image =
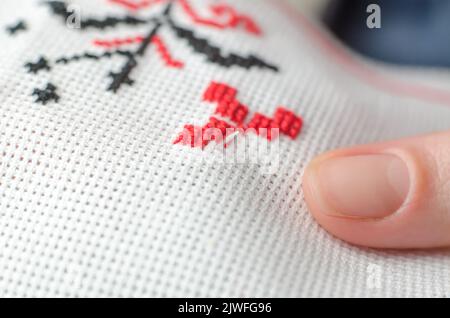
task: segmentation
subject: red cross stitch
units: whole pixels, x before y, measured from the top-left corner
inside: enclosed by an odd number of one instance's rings
[[[278,107],[275,112],[273,118],[264,115],[256,112],[247,124],[244,123],[249,111],[248,107],[244,105],[236,99],[238,91],[227,84],[212,82],[203,94],[203,101],[217,104],[215,114],[230,120],[233,124],[227,122],[212,116],[206,125],[200,127],[192,125],[185,125],[183,132],[174,140],[174,144],[180,144],[192,147],[199,147],[204,148],[212,141],[219,143],[224,143],[224,147],[229,136],[239,133],[256,132],[258,135],[263,134],[270,141],[278,137],[278,135],[272,135],[276,131],[293,139],[297,138],[301,131],[303,124],[302,118],[291,111],[283,107]],[[210,129],[215,127],[215,130]]]
[[[127,9],[134,11],[147,8],[160,3],[168,1],[166,0],[109,0],[110,3],[119,5],[124,7]]]
[[[252,18],[246,15],[238,13],[234,8],[229,5],[223,4],[214,4],[209,7],[214,16],[213,18],[204,18],[199,15],[188,0],[177,0],[183,10],[192,21],[197,24],[220,29],[224,29],[231,28],[236,29],[242,26],[244,30],[250,34],[257,35],[261,35],[262,31]],[[144,36],[133,36],[124,38],[116,38],[108,40],[100,39],[95,39],[93,42],[94,45],[108,48],[116,48],[143,42],[145,38]],[[185,65],[183,62],[173,59],[163,40],[160,36],[155,35],[151,41],[156,47],[161,57],[165,62],[168,67],[181,68]],[[143,1],[123,0],[109,0],[111,3],[123,6],[130,10],[135,11],[151,7],[152,5],[161,4],[169,0],[147,0]]]
[[[203,18],[199,16],[199,15],[190,4],[188,0],[179,0],[181,6],[185,12],[191,19],[195,23],[208,26],[217,28],[219,29],[236,28],[243,26],[245,31],[251,34],[256,35],[261,35],[262,31],[251,17],[239,13],[232,7],[228,5],[224,4],[216,4],[210,6],[210,10],[213,14],[215,18]],[[218,21],[219,18],[223,18],[223,21]]]
[[[184,62],[174,59],[168,49],[165,43],[161,37],[156,35],[152,38],[151,43],[155,45],[157,51],[162,59],[168,67],[179,68],[184,68]],[[136,43],[141,43],[144,41],[144,37],[140,36],[130,37],[121,39],[117,38],[112,40],[99,40],[101,39],[94,40],[93,44],[96,46],[108,48],[108,49],[115,48]]]

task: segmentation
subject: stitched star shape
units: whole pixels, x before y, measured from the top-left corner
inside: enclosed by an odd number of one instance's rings
[[[49,83],[48,83],[46,87],[43,89],[38,89],[38,88],[33,91],[33,95],[37,97],[35,101],[41,103],[45,105],[46,104],[50,101],[52,100],[56,102],[58,102],[60,97],[57,95],[56,90],[57,89],[53,84]]]
[[[26,68],[28,68],[28,72],[31,73],[35,74],[42,70],[45,70],[50,71],[51,68],[50,67],[47,60],[45,58],[41,57],[40,58],[37,62],[34,63],[30,62],[26,64],[25,65]]]

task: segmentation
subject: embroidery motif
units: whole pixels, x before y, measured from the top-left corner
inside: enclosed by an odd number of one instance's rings
[[[154,36],[152,40],[152,42],[156,47],[161,57],[165,63],[168,67],[179,68],[180,68],[184,67],[184,63],[178,60],[176,60],[172,57],[165,44],[161,38],[160,36]]]
[[[48,83],[46,87],[43,89],[34,89],[33,94],[33,95],[37,97],[35,101],[45,105],[48,102],[52,100],[56,102],[58,102],[60,97],[58,96],[56,92],[57,88],[52,84]]]
[[[191,18],[193,22],[200,25],[204,25],[221,29],[233,28],[237,28],[242,25],[247,32],[256,35],[261,35],[262,33],[260,29],[254,21],[248,16],[239,14],[235,9],[228,5],[220,4],[211,5],[210,10],[216,17],[228,17],[224,22],[218,22],[213,19],[208,19],[200,17],[193,8],[190,4],[188,0],[179,0],[180,4],[187,15]]]
[[[16,34],[20,31],[25,31],[27,30],[27,26],[25,22],[26,21],[21,20],[16,23],[16,24],[9,26],[6,27],[6,31],[11,35],[15,35]]]
[[[25,65],[26,68],[28,68],[28,72],[31,73],[36,74],[41,70],[45,70],[50,71],[50,65],[49,67],[48,62],[44,57],[40,57],[40,58],[36,63],[30,62],[26,64]]]
[[[116,93],[124,85],[132,85],[134,81],[131,76],[133,71],[139,64],[143,56],[153,44],[166,66],[179,69],[184,68],[184,63],[173,57],[164,41],[159,34],[161,28],[167,28],[173,32],[178,39],[185,41],[192,48],[193,52],[205,56],[208,62],[225,68],[238,67],[248,69],[257,68],[278,72],[278,67],[254,55],[246,56],[234,53],[224,53],[222,48],[213,44],[207,39],[197,36],[194,31],[186,27],[179,26],[174,20],[171,13],[174,6],[178,5],[195,24],[222,29],[241,29],[253,35],[261,35],[261,30],[252,18],[243,14],[239,13],[230,6],[221,4],[211,5],[212,18],[203,18],[195,11],[188,0],[144,0],[139,2],[127,0],[109,0],[112,4],[117,4],[133,11],[151,7],[158,4],[166,4],[161,13],[147,18],[143,18],[127,15],[123,17],[114,17],[108,16],[101,19],[85,18],[80,21],[81,30],[90,29],[101,29],[112,28],[122,25],[151,25],[147,34],[134,36],[123,39],[116,39],[110,40],[98,39],[93,41],[94,45],[109,50],[101,54],[86,52],[68,57],[60,57],[54,60],[42,56],[37,62],[31,62],[24,64],[29,73],[35,74],[41,71],[51,71],[55,65],[62,65],[87,59],[98,60],[118,55],[124,57],[125,61],[121,69],[117,71],[111,71],[108,76],[112,79],[106,90]],[[53,14],[59,17],[65,22],[72,14],[64,1],[47,1],[45,3]],[[118,48],[135,44],[139,45],[137,49],[108,51],[112,48]]]
[[[184,67],[184,63],[180,61],[173,58],[168,50],[166,45],[161,37],[157,35],[153,37],[151,41],[155,46],[160,56],[165,63],[168,67],[179,68]],[[136,43],[141,43],[145,40],[141,35],[136,37],[130,37],[121,39],[107,40],[94,40],[94,45],[102,47],[110,48],[133,44]]]
[[[283,107],[277,107],[273,118],[271,118],[259,113],[255,113],[248,124],[244,124],[246,118],[249,113],[249,108],[236,99],[238,91],[227,84],[212,82],[205,91],[203,97],[203,101],[217,104],[215,114],[229,120],[234,123],[232,124],[212,116],[206,125],[200,127],[192,125],[185,125],[182,133],[180,133],[173,143],[194,147],[204,148],[212,141],[226,145],[226,141],[232,135],[239,133],[244,133],[253,132],[259,135],[262,135],[270,141],[278,137],[278,135],[272,135],[276,131],[293,139],[297,138],[301,131],[303,124],[302,118],[291,111]],[[220,132],[220,134],[211,135],[211,128],[216,128],[215,132]]]
[[[123,17],[115,17],[109,16],[102,19],[93,19],[95,18],[82,19],[80,22],[80,29],[86,29],[91,28],[98,29],[102,29],[114,27],[123,24],[132,26],[146,24],[153,21],[153,19],[146,20],[131,16],[128,15]],[[51,12],[56,16],[60,17],[64,24],[64,26],[73,13],[68,9],[67,4],[63,1],[48,1],[43,3],[49,6]]]
[[[138,2],[134,1],[126,0],[108,0],[112,3],[120,5],[130,10],[135,11],[142,9],[147,8],[155,4],[159,4],[168,0],[143,0]]]

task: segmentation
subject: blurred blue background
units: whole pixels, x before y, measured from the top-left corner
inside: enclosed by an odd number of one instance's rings
[[[323,14],[325,22],[335,35],[353,49],[367,56],[390,63],[409,65],[450,67],[450,0],[332,0],[327,3]],[[369,4],[378,4],[381,9],[381,29],[371,29],[367,27],[366,20],[369,15],[366,11]]]

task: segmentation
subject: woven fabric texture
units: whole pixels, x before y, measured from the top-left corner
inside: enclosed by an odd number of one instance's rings
[[[407,252],[370,250],[351,246],[327,234],[311,217],[304,202],[301,187],[302,170],[312,157],[329,149],[450,128],[450,75],[447,71],[400,69],[365,61],[341,48],[319,27],[276,0],[225,0],[239,13],[256,23],[262,34],[247,32],[245,23],[237,27],[219,28],[195,20],[182,9],[183,1],[174,1],[171,14],[177,23],[221,48],[224,53],[252,54],[278,68],[278,72],[260,67],[223,66],[211,62],[174,33],[166,23],[158,31],[172,57],[184,63],[182,68],[168,67],[153,44],[137,60],[138,64],[130,75],[134,85],[122,85],[116,93],[107,90],[112,78],[109,73],[119,73],[127,57],[119,54],[100,60],[87,58],[69,63],[54,63],[57,59],[84,53],[103,54],[107,49],[93,43],[97,41],[148,35],[149,24],[120,24],[113,27],[72,29],[42,1],[20,0],[2,0],[0,4],[0,257],[0,296],[75,296],[288,297],[450,296],[450,251]],[[273,173],[264,173],[254,163],[219,164],[206,162],[215,152],[173,144],[173,140],[185,124],[203,125],[213,113],[215,105],[202,101],[202,94],[211,82],[225,83],[237,89],[239,98],[251,111],[271,115],[280,104],[302,116],[305,126],[297,139],[279,137],[279,165]],[[73,0],[83,19],[131,16],[147,19],[152,16],[161,16],[168,1],[160,1],[139,10],[132,10],[109,0]],[[218,10],[213,16],[208,7],[218,1],[190,0],[190,4],[201,17],[225,18]],[[45,89],[48,83],[54,84],[59,100],[51,99],[45,104],[36,101],[35,89]],[[40,57],[52,62],[51,70],[41,69],[32,74],[24,64],[37,62]],[[5,28],[20,21],[26,22],[26,29],[11,34]],[[137,49],[140,43],[132,43],[125,47]]]

